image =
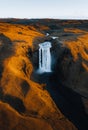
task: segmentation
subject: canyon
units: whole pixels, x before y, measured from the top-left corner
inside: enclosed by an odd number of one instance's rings
[[[0,130],[42,130],[88,130],[88,85],[87,87],[88,81],[88,20],[70,20],[48,19],[0,19]]]

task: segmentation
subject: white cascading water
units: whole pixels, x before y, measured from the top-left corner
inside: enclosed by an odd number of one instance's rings
[[[42,72],[51,72],[51,56],[50,52],[51,44],[50,42],[45,42],[40,44],[39,45],[39,71]]]

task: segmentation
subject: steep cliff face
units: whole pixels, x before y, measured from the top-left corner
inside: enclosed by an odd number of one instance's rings
[[[59,54],[57,62],[56,71],[58,79],[58,80],[62,85],[67,87],[71,89],[75,92],[76,92],[81,96],[82,102],[83,102],[86,113],[88,113],[88,81],[88,32],[80,29],[75,29],[73,28],[69,29],[65,28],[64,31],[66,33],[71,33],[70,39],[68,39],[69,35],[64,37],[61,37],[60,41],[61,43],[59,49],[58,56]],[[74,37],[75,34],[75,39]]]
[[[86,97],[88,97],[88,89],[87,85],[88,81],[88,53],[87,55],[88,47],[88,32],[86,31],[84,31],[80,29],[73,29],[75,28],[67,29],[65,27],[64,32],[69,33],[73,34],[72,35],[71,37],[70,35],[70,40],[68,37],[64,39],[62,36],[62,44],[61,48],[63,48],[63,51],[61,55],[58,59],[57,64],[57,69],[59,69],[59,73],[57,74],[59,77],[61,82],[65,85],[71,88],[81,94],[85,96]],[[74,35],[76,36],[74,39]],[[61,52],[61,49],[60,50]]]
[[[34,38],[42,39],[40,41],[46,39],[44,35],[44,31],[50,29],[46,26],[40,26],[39,30],[39,25],[37,30],[34,26],[16,24],[4,23],[0,23],[0,75],[0,107],[0,120],[1,120],[0,124],[0,128],[4,130],[16,130],[20,129],[27,130],[27,129],[34,130],[32,129],[39,130],[43,129],[52,130],[59,130],[57,129],[64,130],[76,130],[76,128],[60,111],[55,104],[47,90],[42,87],[44,85],[42,85],[31,80],[31,72],[32,74],[34,68],[33,67],[34,64],[32,54],[33,56],[34,49],[33,42],[34,44],[37,39]],[[39,40],[37,41],[39,44]],[[41,32],[42,29],[42,34]],[[13,121],[14,118],[14,123]]]
[[[56,49],[55,55],[57,56],[56,60],[55,73],[53,77],[56,77],[56,84],[58,84],[56,88],[59,94],[60,93],[66,100],[62,102],[64,102],[65,106],[64,104],[65,109],[63,109],[62,105],[60,105],[56,100],[56,103],[65,115],[74,122],[74,120],[78,122],[75,122],[76,126],[79,122],[85,125],[79,125],[78,128],[87,130],[88,128],[87,124],[86,123],[88,119],[88,80],[88,69],[87,71],[88,65],[88,53],[87,55],[88,47],[88,33],[86,29],[84,28],[76,29],[78,28],[65,28],[64,31],[64,37],[63,35],[61,36],[59,41],[56,41],[58,49]],[[60,99],[57,95],[58,100]],[[65,104],[67,101],[68,105],[66,104]],[[69,108],[69,109],[66,107],[67,105]],[[70,108],[70,113],[69,111]],[[70,114],[73,113],[75,114]],[[58,44],[59,42],[59,46]],[[80,25],[79,26],[80,28]],[[83,121],[84,120],[86,121]]]

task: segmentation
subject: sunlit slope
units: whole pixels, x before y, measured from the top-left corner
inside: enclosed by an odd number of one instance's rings
[[[3,130],[8,130],[6,129],[11,130],[20,130],[18,129],[26,130],[30,130],[28,129],[33,130],[45,130],[45,126],[47,129],[48,130],[53,130],[49,124],[45,121],[42,119],[43,120],[31,117],[22,116],[8,105],[9,104],[3,103],[0,102],[0,129]]]
[[[29,26],[17,25],[13,24],[13,25],[8,23],[2,24],[4,23],[0,23],[0,32],[4,34],[6,35],[4,36],[8,36],[6,37],[10,38],[11,41],[15,43],[16,42],[18,42],[23,43],[21,42],[25,43],[25,41],[27,45],[28,44],[30,46],[32,46],[32,43],[35,37],[38,36],[39,37],[40,35],[40,37],[44,35],[40,33],[35,29],[34,31],[34,28]]]
[[[87,61],[88,59],[88,52],[87,54],[88,46],[88,32],[87,31],[83,31],[79,29],[75,29],[74,28],[70,29],[65,29],[65,32],[68,32],[77,34],[81,34],[83,35],[78,35],[77,39],[75,40],[74,38],[73,41],[69,41],[71,40],[65,42],[65,44],[71,51],[73,57],[75,61],[79,58],[79,54],[83,60]]]

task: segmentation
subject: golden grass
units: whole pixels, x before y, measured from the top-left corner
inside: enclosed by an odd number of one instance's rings
[[[88,60],[88,52],[87,54],[88,46],[88,34],[86,34],[77,38],[77,41],[75,41],[65,42],[65,45],[70,49],[72,54],[74,58],[74,60],[77,60],[79,55],[85,60]]]
[[[47,127],[47,130],[53,130],[51,126],[50,127],[50,123],[49,125],[45,120],[31,117],[30,116],[28,117],[22,116],[9,106],[8,104],[0,102],[0,129],[3,130],[8,130],[6,129],[10,130],[14,130],[12,129],[18,130],[22,129],[23,130],[45,130]]]
[[[40,33],[36,30],[31,30],[30,31],[29,26],[20,25],[12,24],[14,25],[6,23],[4,24],[5,23],[0,23],[0,32],[4,34],[6,36],[11,39],[12,42],[17,41],[24,41],[30,46],[32,46],[33,41],[35,37],[39,37],[44,36],[44,35]]]
[[[86,63],[82,62],[82,65],[87,72],[88,72],[88,65]]]
[[[88,32],[75,28],[64,28],[64,32],[66,32],[78,34],[82,33],[86,33]]]
[[[82,65],[87,72],[88,70],[88,65],[83,61],[88,61],[88,32],[78,29],[72,29],[74,28],[68,29],[67,28],[63,30],[66,32],[70,32],[74,34],[75,33],[76,34],[80,34],[80,33],[83,35],[78,36],[76,42],[75,40],[71,41],[66,41],[64,42],[66,47],[68,47],[70,50],[73,57],[73,60],[76,61],[79,59],[80,56],[82,59]]]

